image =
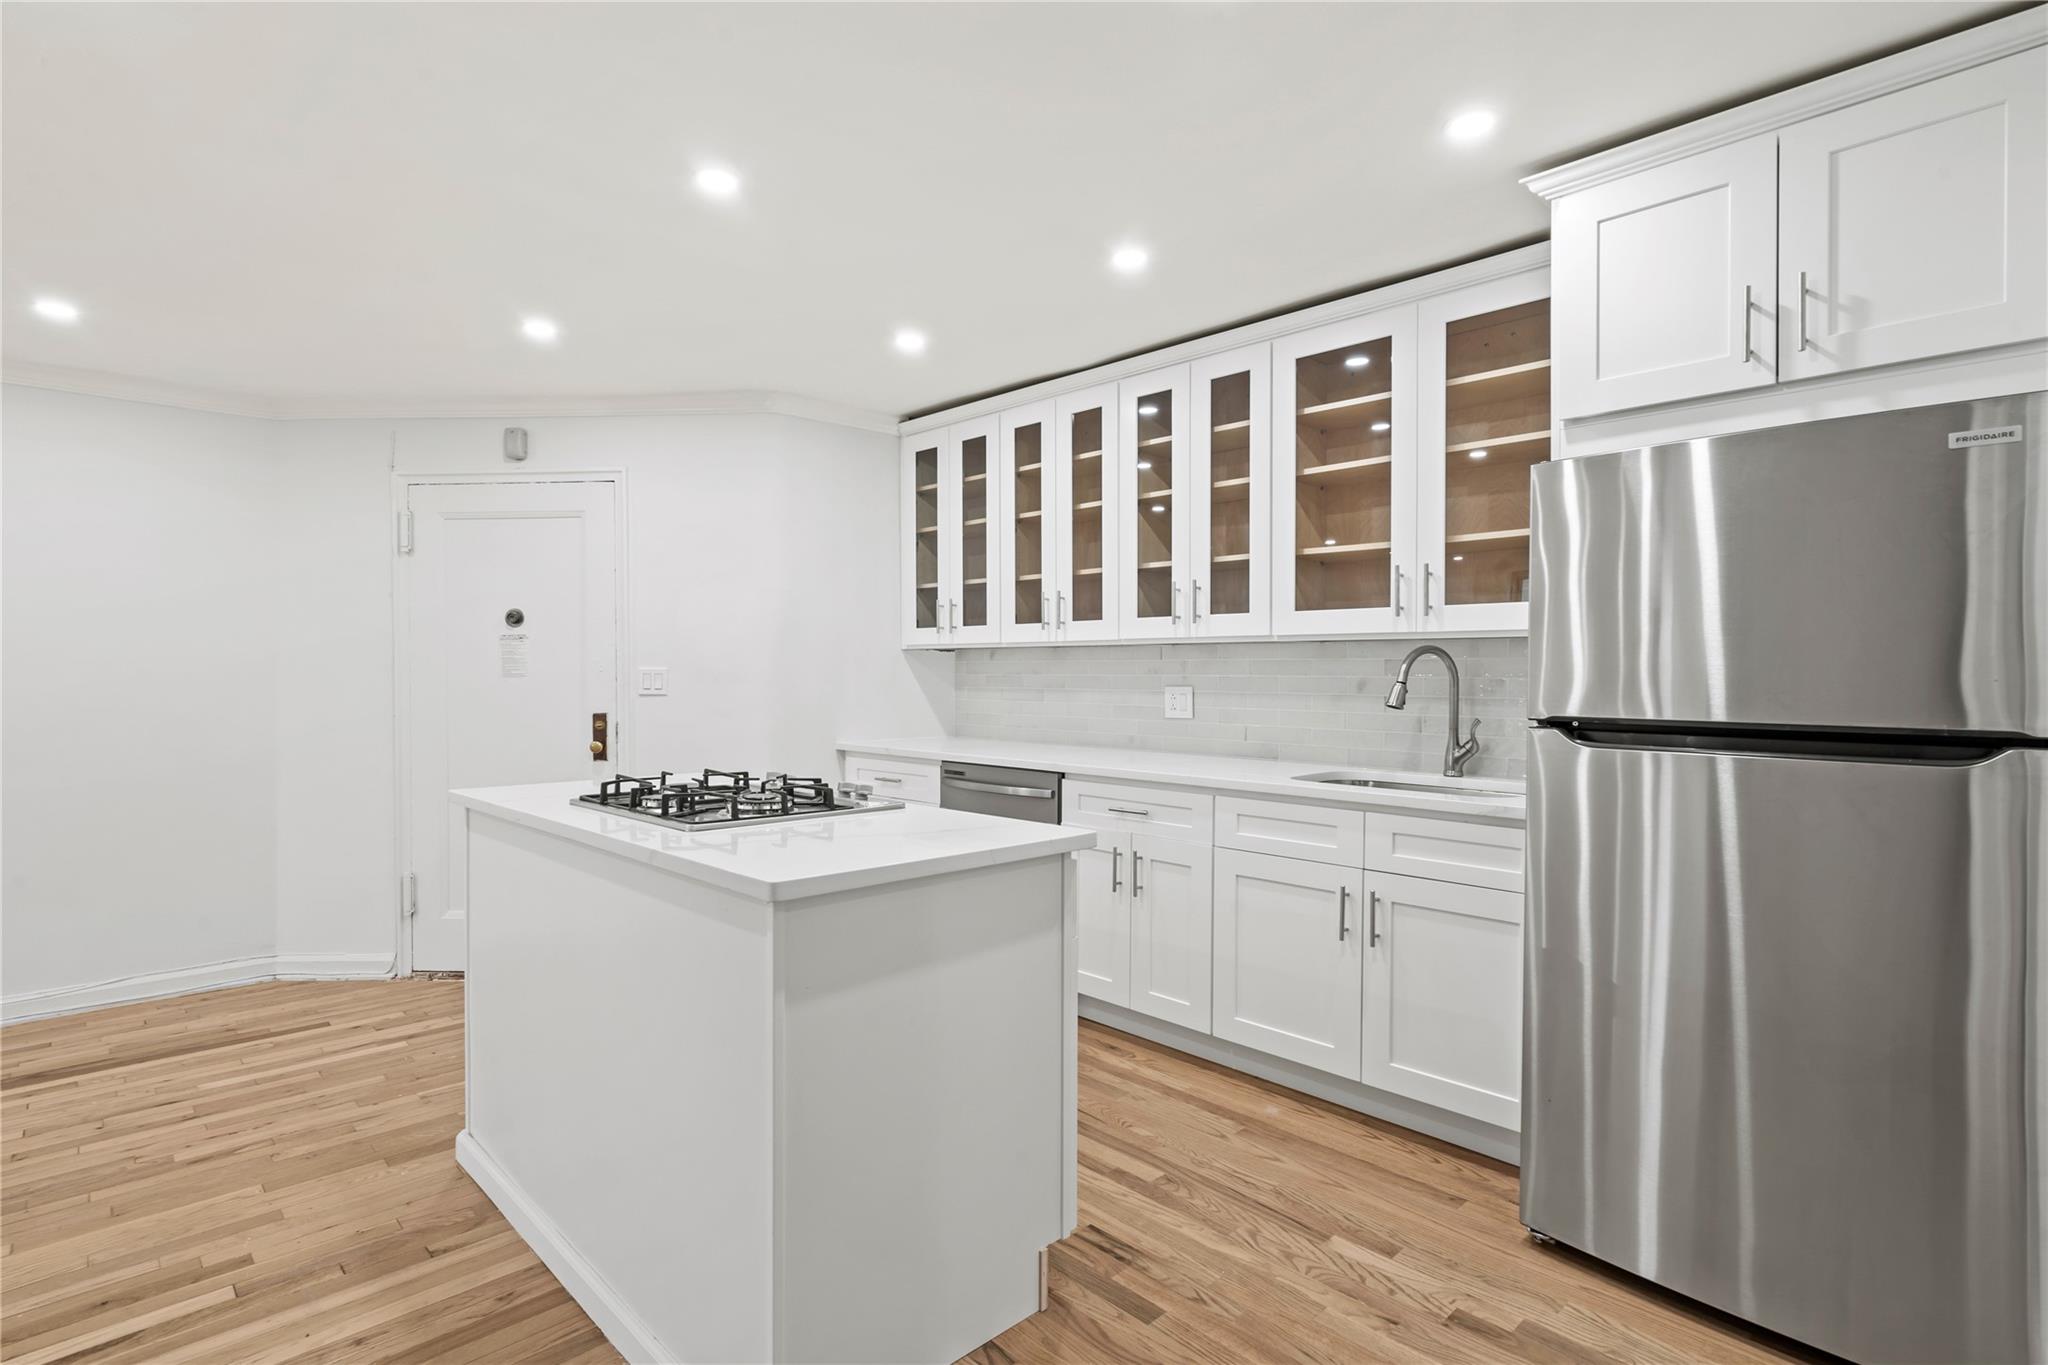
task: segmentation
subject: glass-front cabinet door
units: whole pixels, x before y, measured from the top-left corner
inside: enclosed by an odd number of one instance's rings
[[[1185,633],[1184,602],[1191,564],[1188,505],[1194,486],[1189,476],[1189,369],[1185,364],[1124,381],[1119,386],[1120,457],[1115,465],[1122,519],[1117,538],[1119,637],[1125,639],[1166,637]]]
[[[942,593],[947,565],[941,531],[943,492],[941,474],[947,432],[942,428],[904,439],[901,457],[904,620],[904,643],[911,646],[940,644],[944,622]]]
[[[942,481],[949,496],[941,500],[942,539],[951,540],[950,570],[941,577],[946,581],[943,644],[995,643],[1000,637],[996,603],[997,588],[1001,582],[999,516],[1005,501],[995,480],[999,423],[993,416],[949,427]]]
[[[1118,464],[1117,386],[1108,384],[1066,395],[1056,401],[1054,441],[1055,467],[1054,638],[1070,640],[1118,638],[1117,560],[1119,483],[1114,473]]]
[[[1273,425],[1281,443],[1273,486],[1274,634],[1318,634],[1419,630],[1414,557],[1414,308],[1409,306],[1301,332],[1273,342]]]
[[[1260,635],[1270,629],[1270,387],[1271,347],[1262,344],[1194,361],[1189,368],[1191,460],[1187,495],[1189,580],[1187,602],[1188,634],[1208,636]]]
[[[996,601],[1001,639],[1007,643],[1040,643],[1052,640],[1055,536],[1052,529],[1055,407],[1049,400],[1014,409],[1001,416],[997,476],[1005,492],[1005,511],[1002,517],[998,558],[1004,567],[1005,585],[999,588]]]
[[[1539,269],[1422,303],[1418,319],[1420,418],[1418,529],[1423,625],[1437,629],[1526,629],[1530,566],[1530,486],[1532,469],[1552,456],[1549,273]]]

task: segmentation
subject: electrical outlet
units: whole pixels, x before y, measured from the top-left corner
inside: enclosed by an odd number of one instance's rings
[[[664,667],[654,667],[642,666],[637,669],[638,679],[638,696],[667,696],[668,669]]]
[[[1194,714],[1193,688],[1189,686],[1169,686],[1164,688],[1164,717],[1171,719],[1192,719]]]

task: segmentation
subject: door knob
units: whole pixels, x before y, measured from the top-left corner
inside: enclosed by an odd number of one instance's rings
[[[595,755],[602,755],[605,749],[605,744],[601,741],[592,741],[589,746],[590,752]]]

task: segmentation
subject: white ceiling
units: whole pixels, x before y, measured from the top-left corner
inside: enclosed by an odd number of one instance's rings
[[[772,389],[893,414],[924,409],[1540,236],[1547,214],[1517,177],[1641,132],[2009,9],[1971,3],[1182,5],[5,4],[3,349],[11,365],[71,367],[317,407]],[[1482,148],[1450,149],[1439,134],[1448,115],[1477,103],[1500,111],[1501,131]],[[705,203],[688,182],[703,159],[732,164],[746,179],[736,204]],[[1125,237],[1151,245],[1154,268],[1137,282],[1111,276],[1105,257]],[[75,300],[85,317],[61,328],[28,313],[43,293]],[[560,344],[539,349],[518,334],[530,312],[559,320]],[[888,344],[901,323],[930,333],[929,353],[905,361]]]

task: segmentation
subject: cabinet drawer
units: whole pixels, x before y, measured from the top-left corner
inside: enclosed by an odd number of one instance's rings
[[[940,802],[939,764],[933,761],[898,759],[848,753],[844,760],[845,781],[873,787],[877,797],[934,805]]]
[[[1066,784],[1063,805],[1063,823],[1101,830],[1155,833],[1202,843],[1212,841],[1214,799],[1211,795],[1168,788],[1071,780]]]
[[[1321,806],[1303,803],[1222,796],[1216,799],[1214,843],[1221,847],[1300,858],[1352,868],[1364,867],[1365,811]]]
[[[1372,811],[1365,814],[1364,867],[1375,870],[1519,892],[1523,890],[1525,831],[1521,826],[1488,824],[1453,819]]]

